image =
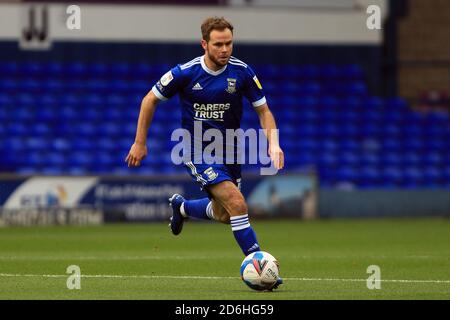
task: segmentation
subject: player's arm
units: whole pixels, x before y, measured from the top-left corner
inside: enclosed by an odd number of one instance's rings
[[[269,155],[274,164],[275,167],[278,171],[284,167],[284,154],[279,144],[279,137],[275,119],[266,102],[264,104],[254,108],[258,115],[260,122],[260,124],[268,140],[269,146]]]
[[[153,118],[157,103],[160,101],[151,90],[142,100],[140,109],[135,140],[125,160],[129,167],[139,166],[142,160],[146,157],[148,152],[147,147],[147,136],[149,127]]]

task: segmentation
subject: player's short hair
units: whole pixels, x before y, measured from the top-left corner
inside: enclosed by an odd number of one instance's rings
[[[202,23],[201,28],[202,36],[203,40],[207,41],[207,43],[210,39],[210,34],[213,30],[217,30],[222,31],[228,28],[233,34],[233,25],[222,17],[213,16],[215,17],[210,17],[208,18]]]

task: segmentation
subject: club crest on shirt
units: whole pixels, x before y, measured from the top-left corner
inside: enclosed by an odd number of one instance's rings
[[[208,177],[208,181],[212,181],[217,178],[218,174],[219,173],[216,173],[212,167],[207,168],[204,172],[204,174]]]
[[[236,91],[236,79],[232,78],[227,78],[228,85],[226,91],[231,94],[235,93]]]

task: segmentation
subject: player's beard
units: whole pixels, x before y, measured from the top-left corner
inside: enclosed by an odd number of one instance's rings
[[[223,60],[216,59],[213,55],[209,53],[209,49],[206,53],[207,53],[209,60],[213,62],[216,66],[220,67],[224,67],[228,63],[230,56],[227,56],[226,61],[225,59]]]

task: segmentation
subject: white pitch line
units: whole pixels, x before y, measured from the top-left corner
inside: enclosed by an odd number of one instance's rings
[[[25,256],[0,256],[0,261],[12,261],[16,260],[21,261],[55,261],[74,260],[72,261],[81,260],[117,261],[134,260],[184,260],[207,259],[211,259],[211,256],[188,256],[184,257],[176,256],[110,256],[106,257],[92,256],[37,256],[33,257]]]
[[[223,276],[188,276],[152,275],[87,275],[81,274],[81,278],[121,278],[126,279],[126,278],[149,279],[161,279],[165,278],[170,279],[193,279],[210,280],[233,279],[239,279],[239,277]],[[366,282],[367,279],[334,278],[297,278],[282,278],[287,281],[325,281],[348,282]],[[380,282],[405,283],[425,283],[450,284],[450,280],[410,280],[388,279],[381,279]],[[49,274],[16,274],[0,273],[0,277],[34,277],[57,278],[67,278],[70,274],[65,275]]]

